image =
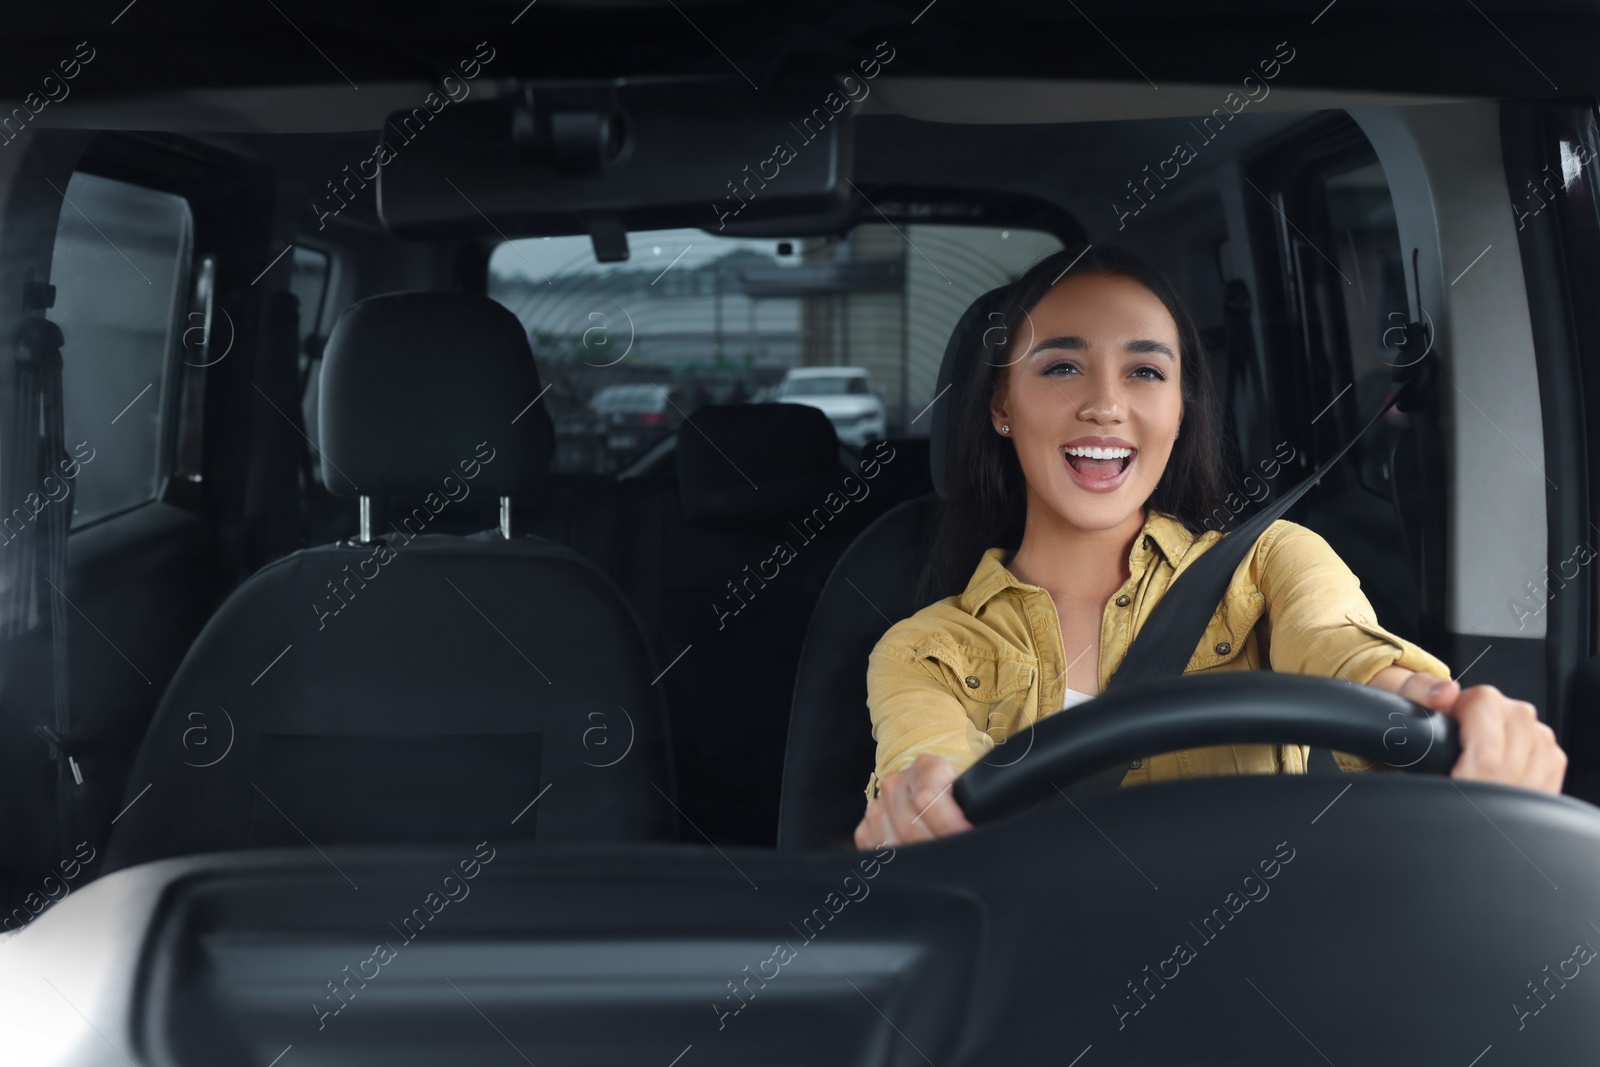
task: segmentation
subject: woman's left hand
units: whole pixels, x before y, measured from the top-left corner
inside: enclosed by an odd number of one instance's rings
[[[1463,689],[1457,681],[1444,681],[1425,673],[1391,665],[1368,684],[1394,692],[1426,707],[1447,714],[1458,722],[1462,754],[1451,773],[1452,778],[1493,782],[1559,794],[1568,762],[1566,755],[1557,743],[1553,729],[1539,720],[1533,704],[1508,698],[1492,685],[1480,685]]]

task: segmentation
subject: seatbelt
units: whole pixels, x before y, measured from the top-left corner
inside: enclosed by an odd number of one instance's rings
[[[1238,568],[1264,532],[1344,458],[1353,445],[1392,408],[1404,401],[1409,411],[1419,387],[1413,363],[1395,373],[1405,383],[1383,408],[1311,475],[1224,536],[1175,579],[1144,623],[1106,687],[1106,692],[1183,674]],[[1128,769],[1119,764],[1073,783],[1065,792],[1075,798],[1109,793],[1119,787]],[[1418,342],[1408,333],[1407,348]]]
[[[72,508],[52,501],[37,512],[26,533],[26,550],[11,562],[10,576],[15,579],[5,612],[6,636],[19,636],[46,618],[40,602],[47,599],[51,655],[51,724],[36,726],[34,732],[48,743],[57,768],[57,818],[63,855],[72,849],[83,776],[71,751],[66,583],[67,538]],[[16,510],[32,511],[26,499],[48,493],[47,477],[59,482],[70,464],[64,442],[64,407],[62,389],[62,333],[58,325],[42,317],[25,318],[15,337],[19,428],[25,427],[16,439],[22,454],[12,470],[13,480],[7,490],[17,499]],[[48,307],[54,299],[29,293],[34,307]]]

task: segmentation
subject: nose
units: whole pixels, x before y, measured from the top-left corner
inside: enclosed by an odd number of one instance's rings
[[[1095,382],[1091,379],[1089,392],[1078,409],[1078,419],[1098,425],[1122,422],[1126,408],[1118,383],[1104,380]]]

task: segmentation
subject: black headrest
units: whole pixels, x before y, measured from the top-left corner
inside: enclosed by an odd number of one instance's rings
[[[828,493],[836,488],[839,470],[838,439],[829,418],[821,410],[795,403],[706,405],[696,409],[677,434],[676,459],[681,508],[686,521],[702,525],[741,526],[783,522],[821,505]]]
[[[969,380],[971,366],[981,355],[985,331],[1001,326],[999,316],[1009,284],[995,288],[977,298],[957,322],[944,353],[935,388],[936,401],[931,409],[930,446],[930,465],[934,489],[942,498],[945,494],[945,469],[951,458],[947,453],[951,446],[952,416],[960,410],[965,383]]]
[[[326,341],[320,382],[319,419],[323,480],[330,490],[342,496],[410,495],[429,492],[450,495],[445,477],[472,478],[472,489],[502,496],[525,491],[547,470],[554,448],[554,428],[540,395],[541,384],[524,328],[511,311],[486,297],[468,292],[402,292],[369,297],[344,310]]]

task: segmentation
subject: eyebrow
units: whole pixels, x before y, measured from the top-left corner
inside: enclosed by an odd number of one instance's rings
[[[1046,350],[1057,349],[1073,351],[1086,351],[1090,346],[1086,340],[1073,334],[1046,339],[1035,346],[1033,351],[1035,354]],[[1146,354],[1162,354],[1176,362],[1176,354],[1163,342],[1152,339],[1138,339],[1127,342],[1124,347],[1129,353]]]

